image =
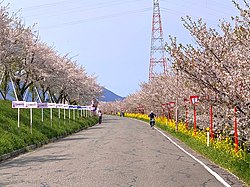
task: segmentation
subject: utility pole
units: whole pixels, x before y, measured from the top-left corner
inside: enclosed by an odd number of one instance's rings
[[[162,74],[166,74],[167,70],[167,65],[165,55],[164,42],[163,38],[162,21],[161,23],[160,9],[159,0],[153,0],[153,13],[152,26],[151,45],[150,58],[149,77],[149,81],[150,81],[154,78]]]

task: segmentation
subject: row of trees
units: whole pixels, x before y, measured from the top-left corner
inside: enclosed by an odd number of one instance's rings
[[[195,41],[195,45],[183,45],[178,43],[176,38],[170,36],[170,42],[166,43],[166,50],[170,56],[168,60],[173,64],[169,74],[160,76],[147,83],[142,83],[140,91],[127,97],[124,101],[112,103],[102,103],[103,109],[119,110],[125,110],[129,112],[148,112],[151,110],[157,111],[159,115],[163,111],[165,102],[175,101],[176,105],[174,111],[178,111],[179,119],[185,119],[185,109],[191,106],[183,99],[189,99],[189,95],[198,95],[200,100],[197,111],[202,120],[199,123],[200,125],[209,126],[209,109],[212,105],[214,109],[214,118],[215,126],[220,129],[233,129],[234,108],[236,107],[240,133],[244,136],[250,138],[250,65],[249,61],[250,57],[250,9],[249,4],[245,1],[245,5],[242,9],[234,0],[233,2],[241,14],[236,17],[232,17],[232,22],[222,21],[221,22],[218,30],[209,27],[201,19],[194,21],[189,17],[183,18],[184,27],[188,30]],[[192,115],[190,110],[189,118],[190,120]]]
[[[74,103],[89,104],[93,98],[98,98],[102,93],[102,88],[96,81],[96,77],[92,75],[90,76],[87,74],[83,66],[78,65],[76,61],[67,54],[63,55],[59,54],[52,46],[49,46],[41,40],[34,26],[26,26],[21,19],[14,14],[8,14],[8,7],[2,6],[0,3],[0,82],[0,93],[2,98],[5,99],[12,89],[10,88],[13,87],[16,99],[21,100],[25,100],[25,95],[27,92],[32,93],[32,100],[35,100],[39,95],[42,102],[49,96],[52,102],[61,103]]]

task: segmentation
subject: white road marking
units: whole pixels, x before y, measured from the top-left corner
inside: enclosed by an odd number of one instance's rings
[[[227,187],[231,187],[222,177],[206,165],[201,161],[191,154],[189,153],[179,145],[175,142],[169,137],[160,130],[158,128],[154,127],[154,129],[155,129],[159,132],[165,137],[172,143],[181,150],[192,158],[200,164],[212,175],[220,182]],[[134,119],[145,123],[149,125],[150,127],[150,124],[144,121],[133,118]]]
[[[222,177],[206,165],[201,161],[191,154],[184,149],[175,142],[169,137],[160,130],[159,129],[155,127],[155,129],[168,139],[168,140],[176,146],[181,150],[192,158],[200,164],[211,174],[220,182],[227,187],[231,187]]]

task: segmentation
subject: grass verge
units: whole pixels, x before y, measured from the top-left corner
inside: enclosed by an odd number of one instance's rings
[[[61,109],[59,116],[59,109],[52,109],[52,121],[51,116],[50,109],[44,109],[43,116],[44,121],[42,123],[42,109],[32,109],[32,129],[30,123],[30,109],[20,109],[20,126],[18,129],[18,121],[17,123],[18,115],[18,109],[11,109],[11,101],[0,100],[0,156],[9,153],[16,152],[17,150],[24,149],[29,146],[34,145],[41,145],[47,143],[51,140],[59,137],[63,137],[71,134],[94,125],[98,122],[98,117],[80,117],[80,114],[77,110],[73,112],[72,109],[70,114],[68,110],[66,110],[64,120],[64,110]]]

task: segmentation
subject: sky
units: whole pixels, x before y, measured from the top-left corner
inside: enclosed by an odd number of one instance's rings
[[[25,22],[26,26],[30,26],[36,23],[35,28],[39,33],[41,40],[54,48],[62,55],[69,53],[78,64],[84,66],[88,75],[96,75],[98,83],[118,95],[125,97],[140,90],[140,84],[144,82],[148,82],[149,76],[149,71],[152,23],[153,0],[50,0],[4,0],[2,5],[8,5],[10,13],[15,12]],[[217,29],[220,22],[219,20],[225,20],[230,21],[230,17],[238,15],[239,13],[230,0],[159,0],[161,11],[161,15],[164,39],[165,43],[169,41],[169,35],[176,37],[179,43],[186,44],[195,42],[184,27],[180,17],[190,16],[195,20],[201,18],[211,27]],[[240,3],[244,0],[236,0]]]

